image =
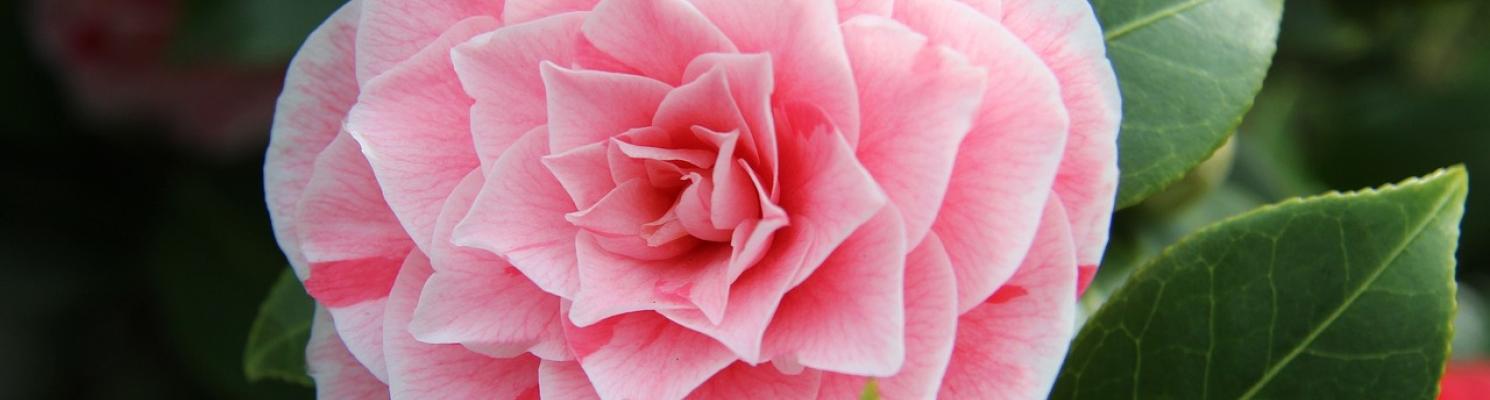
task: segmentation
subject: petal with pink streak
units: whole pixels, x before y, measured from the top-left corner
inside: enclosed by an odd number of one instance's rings
[[[450,51],[452,47],[478,34],[495,28],[497,23],[491,17],[476,17],[459,22],[422,51],[397,67],[367,82],[357,104],[348,116],[347,129],[360,144],[377,177],[386,199],[416,244],[427,251],[434,224],[445,199],[457,183],[480,164],[473,149],[468,115],[472,101],[463,91],[451,62]]]
[[[1060,81],[1063,101],[1070,114],[1070,134],[1055,182],[1055,191],[1070,216],[1078,263],[1093,272],[1101,260],[1107,239],[1117,185],[1116,141],[1121,117],[1121,103],[1115,74],[1105,54],[1105,45],[1100,28],[1089,4],[1080,0],[1003,0],[1003,24],[1036,51]]]
[[[671,89],[667,84],[645,77],[616,73],[567,69],[545,61],[540,67],[547,94],[550,149],[553,153],[560,153],[589,144],[603,141],[634,128],[648,126],[659,104]]]
[[[290,64],[283,91],[278,100],[272,128],[271,140],[265,156],[264,176],[267,206],[273,223],[275,236],[298,277],[303,280],[308,276],[308,267],[301,253],[297,230],[300,224],[294,216],[303,192],[311,179],[316,157],[338,136],[345,116],[355,102],[359,89],[355,78],[354,43],[360,11],[360,1],[352,1],[338,10],[309,36]]]
[[[359,31],[356,37],[356,75],[358,82],[364,83],[392,69],[397,65],[413,57],[459,22],[471,17],[483,16],[494,19],[502,9],[502,0],[361,0],[363,9]]]
[[[600,398],[579,363],[575,361],[557,361],[543,360],[539,368],[539,377],[540,391],[543,397],[554,399],[577,400],[596,400]]]
[[[774,90],[774,80],[770,54],[737,54],[711,53],[699,56],[690,63],[684,73],[684,82],[693,82],[700,77],[717,69],[723,72],[735,107],[745,124],[741,128],[742,134],[741,157],[749,161],[766,180],[766,187],[771,188],[776,176],[776,141],[772,113],[771,96]],[[766,194],[774,197],[774,190]]]
[[[387,298],[386,293],[382,296],[345,305],[326,307],[333,321],[335,330],[347,349],[376,379],[386,382],[387,372],[381,332]],[[385,270],[396,272],[399,265],[395,265]],[[391,290],[391,279],[388,286]]]
[[[350,354],[333,326],[331,317],[324,308],[317,307],[311,327],[310,339],[306,351],[307,371],[314,381],[318,399],[335,400],[368,400],[389,399],[388,387],[374,376]]]
[[[565,219],[565,215],[576,210],[568,195],[541,162],[542,157],[548,154],[548,131],[541,127],[528,133],[497,161],[469,212],[455,229],[451,240],[457,245],[479,248],[502,256],[544,291],[566,298],[572,298],[579,288],[574,242],[578,229]]]
[[[908,243],[919,243],[930,229],[945,195],[959,146],[971,128],[984,91],[986,71],[969,65],[966,59],[944,47],[930,45],[925,37],[892,20],[878,17],[859,17],[843,24],[845,43],[858,85],[863,126],[856,155],[901,211],[905,221]]]
[[[744,53],[769,53],[773,58],[775,91],[772,98],[808,103],[822,109],[852,148],[857,144],[860,119],[857,93],[839,29],[836,4],[826,1],[758,0],[745,2],[734,0],[693,0],[694,4]]]
[[[592,9],[600,0],[506,0],[502,12],[503,25],[514,25],[568,12],[585,11]]]
[[[670,309],[695,309],[712,321],[718,321],[724,310],[729,291],[728,262],[731,250],[723,246],[705,245],[670,259],[655,261],[648,261],[611,253],[597,244],[594,236],[582,231],[576,240],[581,285],[568,315],[573,324],[587,326],[616,315],[636,311]]]
[[[1052,198],[1047,205],[1034,246],[1015,275],[986,302],[979,304],[959,318],[956,342],[940,396],[957,399],[1026,399],[1046,397],[1056,377],[1074,329],[1076,269],[1074,249],[1068,226],[1068,219],[1058,199]]]
[[[761,365],[753,366],[740,362],[735,362],[715,375],[688,395],[687,399],[698,400],[741,400],[764,399],[808,399],[816,394],[823,374],[818,371],[807,370],[793,375],[783,374],[773,365]]]
[[[488,170],[507,148],[525,133],[547,123],[546,92],[538,65],[546,60],[561,65],[570,65],[576,60],[581,34],[579,29],[585,15],[581,13],[573,13],[517,25],[510,25],[476,37],[456,47],[450,55],[461,86],[474,101],[470,109],[472,141],[483,168]]]
[[[438,398],[461,399],[490,398],[512,399],[521,398],[536,399],[539,388],[537,373],[539,358],[524,354],[511,358],[492,358],[473,352],[459,345],[434,345],[417,341],[409,332],[409,326],[426,281],[433,272],[426,257],[416,251],[402,268],[389,299],[383,326],[385,352],[387,356],[390,392],[393,399],[421,399]]]
[[[954,163],[952,177],[932,230],[940,236],[948,251],[958,278],[959,305],[964,312],[979,304],[1012,275],[1032,242],[1063,152],[1068,125],[1056,78],[1033,51],[996,21],[954,0],[904,0],[896,3],[896,19],[926,35],[933,44],[948,46],[967,56],[973,64],[989,70],[988,88],[972,130],[966,137]]]
[[[602,399],[630,399],[673,400],[682,398],[735,360],[730,351],[709,338],[670,322],[654,313],[639,312],[624,314],[587,327],[577,327],[566,324],[565,330],[570,344],[585,373]]]
[[[846,21],[858,16],[867,15],[884,17],[888,17],[892,14],[894,0],[837,0],[839,20]]]
[[[563,359],[570,358],[564,345],[558,298],[544,292],[500,257],[483,250],[455,246],[449,239],[456,225],[468,212],[485,180],[478,171],[473,171],[454,191],[440,216],[429,256],[434,272],[426,283],[407,329],[418,341],[434,344],[460,344],[474,351],[494,357],[510,357],[530,351],[542,358]]]
[[[675,85],[681,84],[684,68],[698,55],[716,52],[734,53],[736,49],[729,39],[691,4],[683,0],[602,0],[592,11],[583,28],[586,37],[595,47],[647,76]]]
[[[935,399],[950,360],[957,329],[956,282],[945,251],[936,235],[931,234],[910,253],[907,262],[905,293],[906,321],[905,333],[906,359],[904,367],[893,376],[877,379],[877,386],[882,399]],[[865,377],[839,374],[825,374],[822,388],[817,399],[854,399],[863,391],[867,381]]]
[[[294,218],[300,223],[298,230],[299,242],[306,260],[312,267],[310,280],[325,281],[326,278],[313,276],[317,265],[361,260],[393,259],[394,272],[413,244],[384,199],[372,170],[360,151],[358,144],[349,135],[341,134],[317,157],[313,174],[305,189]],[[385,285],[374,297],[380,297],[387,294]],[[322,298],[321,302],[336,305],[334,300]],[[393,273],[373,275],[386,275],[391,286]]]
[[[848,237],[811,277],[785,295],[765,335],[763,352],[771,357],[784,356],[803,366],[819,370],[866,376],[889,376],[900,370],[906,357],[904,283],[907,249],[901,217],[894,206],[886,206],[873,218]]]

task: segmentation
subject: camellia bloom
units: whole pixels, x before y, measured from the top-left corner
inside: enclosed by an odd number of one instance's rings
[[[319,309],[307,357],[322,398],[554,398],[559,399],[854,398],[872,377],[885,398],[1038,398],[1047,394],[1072,334],[1076,295],[1102,254],[1116,182],[1115,141],[1120,103],[1097,22],[1084,0],[565,0],[352,0],[313,34],[293,63],[279,104],[266,167],[266,190],[279,241]]]

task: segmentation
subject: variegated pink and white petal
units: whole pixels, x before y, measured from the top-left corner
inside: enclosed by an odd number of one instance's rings
[[[343,341],[337,334],[330,315],[324,308],[317,306],[311,327],[310,339],[306,351],[307,372],[314,381],[318,399],[333,400],[369,400],[390,399],[387,385],[380,381],[349,353]]]
[[[573,400],[596,400],[600,398],[578,361],[559,361],[543,360],[539,368],[539,374],[540,392],[545,398]]]
[[[483,16],[490,18],[495,22],[503,7],[503,0],[360,0],[363,4],[359,31],[356,37],[356,77],[358,82],[367,82],[411,58],[442,35],[447,35],[452,26],[470,17]]]
[[[796,374],[784,374],[772,365],[759,365],[753,366],[740,362],[736,362],[718,373],[688,395],[687,400],[740,400],[763,399],[808,399],[816,394],[823,375],[820,371],[806,370]]]
[[[730,351],[712,339],[677,325],[651,312],[638,312],[620,315],[587,327],[577,327],[566,324],[565,330],[571,347],[580,365],[602,399],[647,399],[670,400],[682,398],[735,360]]]

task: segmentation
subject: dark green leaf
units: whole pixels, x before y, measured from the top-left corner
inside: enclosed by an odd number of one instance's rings
[[[1118,202],[1120,208],[1133,205],[1183,176],[1185,172],[1209,157],[1239,123],[1260,88],[1274,52],[1283,0],[1164,0],[1158,1],[1090,0],[1105,30],[1108,55],[1116,71],[1123,100],[1123,118],[1119,143],[1120,184]]]
[[[1433,399],[1448,350],[1454,305],[1454,253],[1468,180],[1461,167],[1376,190],[1322,196],[1269,206],[1205,228],[1165,250],[1155,261],[1140,268],[1085,325],[1074,342],[1052,395],[1056,399],[1102,398],[1239,399],[1264,398],[1330,399],[1347,398]]]
[[[253,381],[272,378],[308,385],[312,384],[306,372],[305,351],[309,336],[314,304],[292,272],[286,269],[269,293],[250,332],[244,359],[244,369],[248,378]]]

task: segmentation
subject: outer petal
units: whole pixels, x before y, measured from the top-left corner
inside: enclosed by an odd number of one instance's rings
[[[388,387],[376,378],[351,355],[335,330],[330,316],[324,308],[317,307],[311,329],[310,341],[307,346],[306,355],[308,373],[316,383],[317,398],[329,400],[366,400],[389,399]]]
[[[905,0],[896,2],[896,18],[929,37],[932,43],[950,46],[990,72],[988,88],[975,123],[955,161],[951,181],[933,229],[944,242],[959,280],[959,306],[965,311],[982,302],[1014,272],[1033,239],[1063,151],[1068,124],[1056,79],[1034,53],[999,23],[954,0]]]
[[[355,102],[358,91],[357,82],[354,78],[355,65],[353,45],[360,16],[360,1],[353,1],[342,7],[311,34],[290,64],[283,92],[279,98],[274,119],[270,144],[265,157],[264,175],[266,198],[276,237],[299,278],[303,280],[308,276],[308,268],[300,251],[295,214],[303,191],[310,181],[316,156],[338,135],[345,115]]]
[[[1070,114],[1070,134],[1055,182],[1055,193],[1059,195],[1071,219],[1071,227],[1076,246],[1078,265],[1093,268],[1100,262],[1106,242],[1117,185],[1116,141],[1121,117],[1121,103],[1115,74],[1105,54],[1105,46],[1100,28],[1089,4],[1080,0],[1003,0],[1003,24],[1032,48],[1052,70],[1060,82],[1063,100]]]
[[[621,134],[632,128],[648,126],[658,105],[671,88],[663,83],[649,78],[626,74],[568,69],[546,62],[541,67],[544,83],[548,94],[547,101],[550,137],[549,148],[554,153],[560,153],[585,145],[602,141]]]
[[[435,272],[426,283],[407,329],[421,342],[436,344],[462,344],[475,351],[495,357],[511,357],[531,350],[541,357],[565,359],[569,357],[564,346],[558,298],[541,290],[508,263],[490,252],[456,246],[449,240],[455,225],[468,213],[484,180],[479,172],[474,171],[453,192],[437,224],[430,257]]]
[[[959,146],[971,127],[984,91],[986,71],[973,67],[949,48],[929,46],[925,37],[892,20],[876,17],[860,17],[843,24],[845,43],[858,85],[863,126],[857,156],[898,207],[905,220],[908,243],[919,243],[929,230],[943,201]]]
[[[805,367],[854,375],[889,376],[900,370],[905,358],[905,325],[904,278],[907,247],[899,214],[894,206],[886,206],[872,219],[844,241],[813,275],[785,296],[765,335],[764,352],[774,357],[783,356]]]
[[[589,327],[582,328],[566,325],[566,332],[572,349],[602,399],[650,399],[663,400],[680,399],[735,360],[729,351],[711,339],[667,321],[653,313],[630,313],[618,316]]]
[[[583,27],[585,35],[595,47],[648,76],[676,86],[681,83],[684,69],[695,57],[704,53],[721,52],[734,53],[736,49],[729,38],[685,0],[604,0],[597,5]]]
[[[570,299],[580,289],[574,244],[578,229],[565,219],[565,214],[575,211],[575,207],[563,188],[541,162],[541,158],[548,154],[548,131],[541,127],[528,133],[498,160],[470,211],[455,229],[452,240],[456,245],[480,248],[502,256],[544,291]]]
[[[1048,203],[1034,247],[1015,275],[991,297],[960,317],[952,359],[942,385],[941,396],[950,399],[1026,399],[1046,397],[1056,377],[1074,328],[1076,269],[1074,249],[1067,226],[1068,220],[1057,198],[1052,198]]]
[[[863,15],[869,15],[885,17],[889,17],[893,9],[893,0],[837,0],[838,12],[840,20],[846,21],[855,17]]]
[[[360,22],[361,27],[356,37],[357,58],[356,75],[358,82],[366,82],[410,58],[441,36],[458,22],[473,16],[496,17],[502,8],[502,0],[362,0],[364,10]]]
[[[539,372],[540,392],[545,398],[572,400],[596,400],[600,398],[592,384],[586,376],[584,371],[578,362],[572,361],[565,362],[544,360],[540,365]]]
[[[470,109],[471,132],[476,151],[484,168],[489,170],[497,158],[524,133],[547,123],[546,92],[538,65],[545,61],[566,65],[574,64],[581,41],[580,25],[584,18],[583,13],[574,13],[518,25],[511,25],[476,37],[456,47],[450,54],[461,85],[475,102]],[[509,7],[517,2],[508,2]]]
[[[347,130],[357,139],[375,172],[391,207],[420,248],[427,250],[436,219],[445,199],[457,183],[478,165],[472,142],[468,115],[472,100],[463,93],[451,62],[450,51],[455,45],[496,26],[496,22],[487,16],[463,20],[414,57],[366,84],[362,95],[348,117]]]
[[[858,98],[851,71],[844,49],[834,3],[823,1],[763,0],[743,2],[735,0],[693,0],[694,4],[736,45],[741,53],[769,53],[773,59],[776,89],[772,98],[808,103],[824,110],[829,119],[852,147],[857,143],[860,122]]]
[[[567,12],[591,10],[600,0],[506,0],[502,13],[503,25],[513,25]]]
[[[473,352],[459,345],[432,345],[420,342],[410,335],[408,327],[426,281],[432,272],[428,259],[416,252],[402,268],[390,298],[383,326],[384,342],[389,368],[389,387],[393,399],[426,399],[431,398],[454,399],[517,398],[536,399],[539,388],[537,376],[538,359],[525,354],[512,358],[490,358]]]
[[[771,365],[752,366],[741,362],[736,362],[718,373],[692,392],[687,398],[699,400],[740,400],[763,399],[809,399],[817,393],[822,374],[821,372],[808,370],[792,375],[783,374]]]

